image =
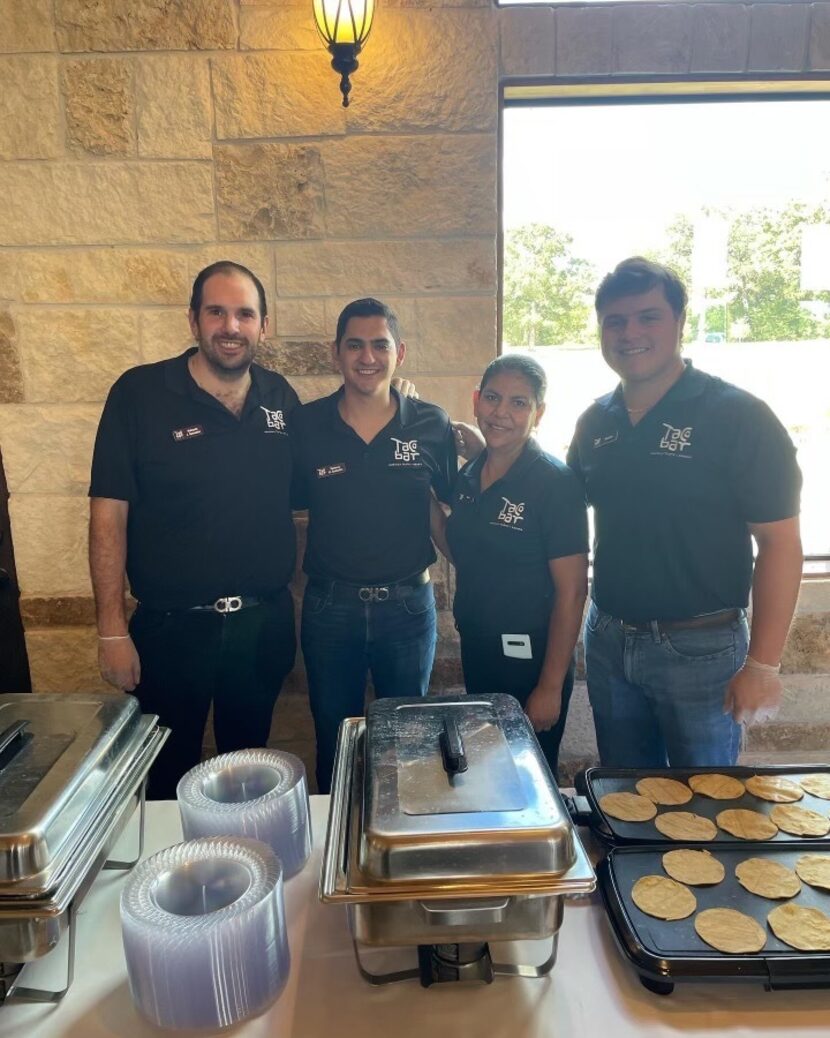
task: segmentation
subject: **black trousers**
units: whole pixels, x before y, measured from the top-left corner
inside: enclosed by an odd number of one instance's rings
[[[130,622],[130,630],[140,658],[142,679],[134,692],[144,712],[158,714],[161,724],[171,729],[171,734],[151,770],[147,791],[150,799],[175,799],[177,781],[201,760],[203,734],[211,702],[213,706],[213,727],[218,753],[267,745],[274,705],[283,681],[293,667],[296,647],[293,601],[286,588],[273,600],[226,614],[209,611],[158,611],[139,606]]]
[[[501,635],[483,634],[460,627],[462,665],[466,691],[474,695],[504,693],[513,695],[523,707],[538,682],[542,667],[547,643],[547,630],[530,634],[532,659],[509,658],[504,655]],[[571,662],[563,684],[561,713],[556,724],[551,730],[535,733],[554,778],[558,781],[558,755],[574,681],[574,666]]]

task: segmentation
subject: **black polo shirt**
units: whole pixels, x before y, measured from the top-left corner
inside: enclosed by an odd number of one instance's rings
[[[587,514],[583,488],[566,465],[543,451],[532,439],[506,474],[481,493],[480,476],[487,451],[461,469],[452,498],[452,512],[447,525],[447,536],[456,569],[457,588],[453,608],[459,627],[479,634],[530,633],[546,629],[556,594],[548,565],[549,560],[588,552]]]
[[[270,595],[285,587],[293,574],[296,548],[290,501],[291,457],[288,433],[299,399],[283,376],[252,364],[251,386],[241,415],[238,419],[194,382],[186,365],[193,348],[177,358],[129,369],[112,387],[101,418],[94,451],[90,496],[129,501],[127,572],[136,599],[154,608],[173,609],[208,603],[223,595]]]
[[[748,604],[753,563],[751,538],[747,524],[778,521],[798,515],[801,477],[791,439],[767,404],[745,391],[696,369],[688,362],[683,376],[635,427],[629,421],[620,387],[598,400],[579,418],[567,462],[584,480],[589,504],[594,507],[595,539],[593,596],[599,608],[619,618],[635,621],[680,619]]]
[[[300,407],[292,432],[296,475],[294,507],[310,509],[304,568],[311,578],[375,585],[394,582],[424,571],[436,558],[430,536],[430,506],[431,488],[439,499],[447,503],[458,468],[451,422],[439,406],[411,398],[402,398],[393,390],[398,406],[396,414],[368,445],[341,418],[338,407],[343,390]]]

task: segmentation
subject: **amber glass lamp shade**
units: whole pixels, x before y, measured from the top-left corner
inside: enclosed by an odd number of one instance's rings
[[[343,96],[342,106],[348,107],[351,87],[350,77],[358,67],[358,56],[370,32],[374,14],[375,0],[312,0],[315,20],[318,31],[332,57],[332,66],[341,76],[340,88]]]

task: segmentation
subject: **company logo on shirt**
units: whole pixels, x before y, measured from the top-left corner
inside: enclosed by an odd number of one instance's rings
[[[203,435],[205,431],[201,425],[195,425],[187,427],[172,430],[172,436],[175,442],[179,442]]]
[[[593,441],[593,448],[598,449],[618,440],[618,431],[613,433],[608,435],[595,437]]]
[[[259,406],[265,415],[267,430],[281,432],[285,431],[286,425],[283,410],[271,410],[261,405]]]
[[[336,475],[344,474],[346,471],[346,467],[345,463],[337,463],[329,465],[316,468],[316,476],[321,479]]]
[[[665,431],[659,442],[660,452],[667,452],[671,454],[687,457],[691,455],[682,453],[691,446],[691,435],[694,427],[676,428],[669,424],[664,422],[663,427]]]
[[[512,503],[506,498],[502,496],[503,505],[497,517],[497,525],[508,527],[515,529],[522,529],[519,524],[523,523],[525,503]]]
[[[418,444],[416,439],[406,441],[400,440],[394,437],[390,437],[395,446],[394,457],[395,461],[412,462],[419,458]]]

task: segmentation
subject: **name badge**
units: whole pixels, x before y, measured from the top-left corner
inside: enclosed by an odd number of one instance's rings
[[[203,435],[205,431],[201,425],[194,425],[188,427],[172,430],[172,436],[175,442],[179,442]]]
[[[503,653],[505,657],[517,659],[532,659],[532,650],[530,636],[526,634],[502,634],[502,639]]]
[[[316,476],[321,479],[346,473],[346,467],[345,463],[338,463],[316,468]]]

